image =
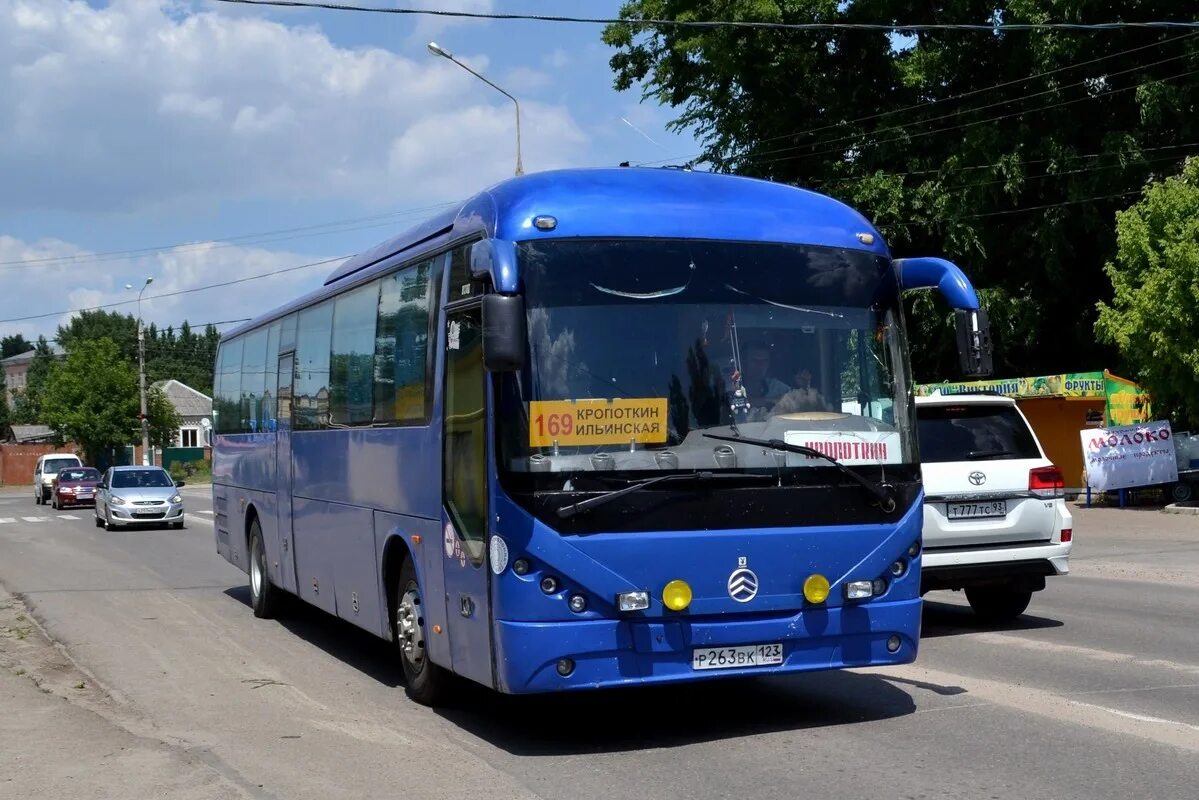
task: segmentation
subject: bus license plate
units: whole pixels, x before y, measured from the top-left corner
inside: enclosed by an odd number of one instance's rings
[[[955,519],[978,518],[992,518],[1005,517],[1007,513],[1007,500],[995,500],[995,501],[960,503],[947,503],[947,518],[951,520]]]
[[[782,643],[774,643],[746,646],[693,649],[693,670],[724,669],[775,665],[783,663]]]

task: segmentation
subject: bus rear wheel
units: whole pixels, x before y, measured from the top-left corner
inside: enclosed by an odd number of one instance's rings
[[[966,588],[965,593],[968,601],[976,616],[983,622],[993,624],[1009,623],[1021,616],[1027,608],[1031,600],[1032,591],[1010,587],[999,586],[997,587],[986,587]]]
[[[448,671],[430,661],[425,646],[427,630],[421,593],[411,559],[406,559],[393,589],[394,631],[408,694],[415,702],[428,706],[437,705],[445,697],[451,677]]]
[[[251,603],[254,615],[259,618],[270,619],[277,615],[281,599],[279,590],[271,584],[268,576],[264,543],[260,523],[255,518],[251,524],[249,538]]]

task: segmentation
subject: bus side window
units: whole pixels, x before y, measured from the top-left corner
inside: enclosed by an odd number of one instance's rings
[[[416,265],[383,279],[378,305],[374,360],[374,421],[383,423],[424,424],[431,414],[431,383],[428,379],[430,299],[435,295],[430,290],[433,265],[442,263],[440,256],[433,260]]]
[[[333,301],[327,301],[302,312],[299,316],[297,337],[295,386],[293,392],[293,429],[298,430],[313,430],[327,427],[329,407],[329,380],[333,310]]]

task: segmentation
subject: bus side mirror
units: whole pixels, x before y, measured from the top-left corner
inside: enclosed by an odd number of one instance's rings
[[[482,307],[483,360],[485,369],[491,372],[508,372],[521,370],[524,366],[527,342],[525,306],[522,296],[492,293],[484,296]]]
[[[957,309],[954,313],[957,345],[962,373],[964,377],[988,377],[992,372],[992,349],[987,315],[985,309]]]

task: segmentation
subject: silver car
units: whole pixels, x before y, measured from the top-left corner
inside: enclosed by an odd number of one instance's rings
[[[136,525],[167,525],[178,530],[184,526],[183,499],[178,490],[183,484],[172,479],[165,469],[160,467],[138,466],[122,466],[109,468],[96,492],[95,505],[95,525],[107,529]]]

